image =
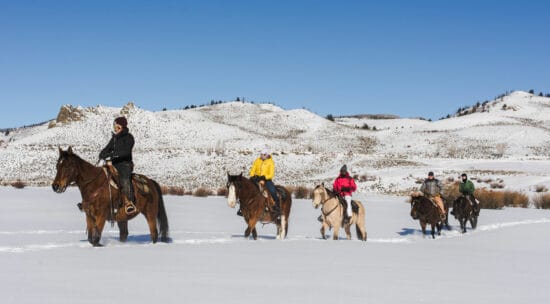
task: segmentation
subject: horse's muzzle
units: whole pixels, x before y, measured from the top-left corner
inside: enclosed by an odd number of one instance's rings
[[[52,183],[52,188],[54,192],[59,193],[63,193],[66,189],[68,187],[64,186],[63,187],[58,184],[54,183],[53,185]]]

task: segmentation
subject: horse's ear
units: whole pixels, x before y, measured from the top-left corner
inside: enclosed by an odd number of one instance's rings
[[[59,145],[58,148],[60,157],[63,153],[63,151],[61,147]]]
[[[323,182],[320,184],[324,187],[325,187],[324,182]]]
[[[72,146],[69,146],[68,150],[67,151],[69,155],[75,154],[73,152]]]
[[[243,176],[243,172],[241,172],[239,176],[242,177]]]

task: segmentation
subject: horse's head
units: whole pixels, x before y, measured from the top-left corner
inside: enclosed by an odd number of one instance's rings
[[[78,174],[77,166],[77,162],[78,156],[73,153],[72,147],[69,147],[67,151],[63,151],[60,147],[59,150],[59,156],[56,167],[57,173],[55,178],[52,184],[52,190],[58,193],[63,193],[70,184],[76,181]]]
[[[328,194],[326,188],[324,187],[324,183],[320,184],[322,185],[317,185],[314,189],[312,193],[312,203],[314,208],[316,209],[326,201]]]
[[[238,191],[240,187],[241,180],[243,179],[242,173],[239,175],[230,175],[229,173],[227,174],[228,178],[227,184],[228,192],[228,204],[231,208],[235,208],[238,198]]]
[[[411,193],[410,199],[411,209],[410,213],[411,217],[415,220],[419,219],[420,216],[418,211],[418,207],[423,197],[421,193],[420,193],[414,192],[416,193]]]

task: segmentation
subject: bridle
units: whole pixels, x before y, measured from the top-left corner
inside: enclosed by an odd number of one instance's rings
[[[323,189],[323,191],[322,195],[327,197],[329,197],[323,200],[322,200],[320,204],[324,206],[324,204],[328,201],[332,199],[334,199],[338,200],[338,198],[336,197],[330,197],[327,192],[328,192],[326,188],[322,187],[318,187]],[[328,212],[324,212],[322,208],[321,206],[321,211],[326,218],[340,206],[340,202],[337,202],[336,206],[329,211]]]

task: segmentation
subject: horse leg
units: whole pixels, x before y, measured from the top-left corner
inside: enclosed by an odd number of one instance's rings
[[[336,221],[338,222],[334,225],[333,229],[334,227],[333,234],[333,240],[337,240],[339,239],[339,235],[340,223],[342,221]]]
[[[128,235],[128,222],[126,221],[118,221],[117,223],[119,230],[119,238],[120,242],[126,242]]]
[[[92,230],[92,244],[95,248],[102,245],[99,243],[106,220],[105,216],[100,216],[96,218],[95,224]]]
[[[431,226],[431,233],[432,239],[435,239],[435,232],[436,226],[437,224],[430,223],[432,224],[430,224]]]
[[[420,221],[421,228],[423,236],[425,237],[426,235],[426,222],[422,221]]]
[[[245,237],[247,238],[249,237],[251,232],[254,240],[257,240],[257,233],[255,228],[256,222],[257,224],[257,219],[248,219],[247,224],[248,222],[248,227],[245,231]]]
[[[349,224],[345,224],[344,227],[345,232],[348,240],[351,240],[351,233],[350,229],[351,225],[351,221]]]
[[[328,226],[324,220],[323,219],[322,225],[320,231],[322,238],[326,240],[326,230],[328,227]]]
[[[280,240],[284,239],[286,235],[286,231],[285,227],[287,226],[286,220],[286,216],[282,214],[280,222],[277,227],[277,239],[281,239]]]
[[[92,239],[94,223],[92,218],[90,215],[86,214],[87,233],[87,238],[89,242],[89,243],[93,245],[93,243]]]
[[[153,244],[157,242],[158,238],[157,222],[156,217],[155,215],[147,214],[146,217],[150,232],[151,240],[153,243]]]
[[[441,232],[443,224],[441,223],[436,223],[437,233],[438,231],[438,236],[441,236]]]

